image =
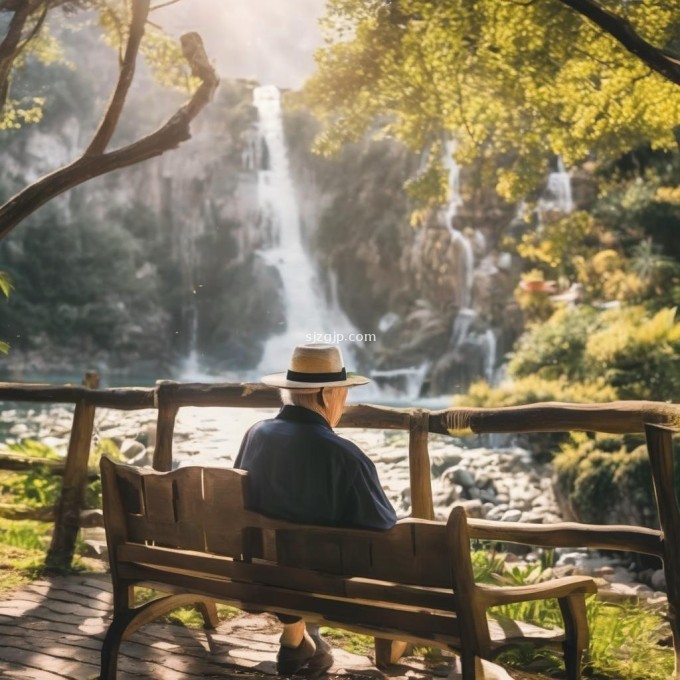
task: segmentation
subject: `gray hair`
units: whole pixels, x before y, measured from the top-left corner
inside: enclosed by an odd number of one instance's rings
[[[300,406],[311,410],[315,410],[319,408],[320,404],[319,396],[321,392],[321,388],[312,388],[308,389],[296,389],[292,390],[286,389],[281,389],[280,394],[283,405],[291,405]]]

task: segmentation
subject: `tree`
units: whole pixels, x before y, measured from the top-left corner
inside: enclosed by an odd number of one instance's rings
[[[509,200],[525,196],[543,180],[552,156],[559,154],[570,167],[589,158],[612,159],[639,145],[648,144],[657,149],[677,149],[676,129],[680,122],[680,62],[673,52],[680,44],[680,4],[668,1],[645,2],[608,0],[477,0],[468,3],[457,0],[331,0],[325,22],[328,44],[317,53],[318,70],[306,87],[305,100],[325,123],[325,132],[317,139],[317,149],[326,154],[366,133],[393,136],[417,151],[429,150],[429,167],[412,186],[413,193],[437,203],[446,200],[447,189],[442,160],[445,139],[454,140],[458,162],[480,161],[484,179],[495,182],[498,192]]]
[[[164,123],[152,133],[120,148],[109,150],[110,143],[118,125],[134,75],[138,56],[141,51],[153,63],[169,66],[169,73],[161,74],[167,83],[177,77],[177,54],[154,29],[145,38],[150,10],[150,0],[128,0],[112,3],[99,0],[0,0],[0,14],[11,13],[5,36],[0,45],[0,104],[4,104],[2,121],[5,127],[36,120],[40,115],[41,101],[18,102],[11,99],[10,86],[12,73],[32,49],[45,59],[54,58],[54,45],[44,33],[45,22],[49,12],[60,7],[65,10],[91,8],[99,10],[101,23],[111,43],[119,47],[119,75],[107,107],[89,144],[79,158],[28,185],[0,207],[0,239],[4,237],[25,218],[56,196],[92,178],[160,155],[190,138],[190,124],[211,99],[219,80],[205,53],[200,36],[194,32],[181,36],[181,54],[190,68],[192,94],[189,100]]]

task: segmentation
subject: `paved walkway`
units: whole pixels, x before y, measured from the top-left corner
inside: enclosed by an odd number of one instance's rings
[[[100,648],[111,614],[111,591],[108,575],[85,574],[37,581],[0,602],[0,678],[31,680],[91,680],[98,677]],[[210,632],[157,623],[147,625],[122,644],[119,660],[119,680],[154,678],[161,680],[187,680],[217,678],[261,679],[275,675],[275,659],[280,626],[272,616],[244,614],[222,624],[216,631]],[[336,649],[334,655],[336,662],[328,677],[361,680],[386,678],[411,680],[454,677],[450,662],[426,668],[421,658],[406,658],[387,675],[377,671],[369,658]]]

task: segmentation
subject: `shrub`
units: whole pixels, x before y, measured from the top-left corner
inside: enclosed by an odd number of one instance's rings
[[[543,324],[531,326],[518,341],[508,367],[508,374],[517,378],[536,376],[549,380],[556,380],[563,376],[573,379],[583,380],[587,377],[583,361],[583,356],[587,340],[594,327],[598,327],[598,311],[590,306],[581,306],[574,309],[564,308],[559,309]]]
[[[616,389],[619,398],[625,399],[678,400],[680,395],[680,323],[676,323],[676,308],[661,309],[652,316],[641,306],[627,308],[604,311],[600,316],[600,329],[592,334],[586,342],[584,360],[591,374],[600,376]]]
[[[593,437],[580,433],[572,435],[571,441],[563,445],[561,453],[556,456],[553,462],[555,469],[558,493],[568,504],[568,511],[581,522],[607,524],[628,524],[658,528],[658,523],[651,471],[646,447],[641,436],[598,435]],[[676,461],[675,476],[676,487],[680,487],[680,458]]]
[[[558,309],[546,323],[533,325],[520,339],[508,366],[508,374],[518,379],[533,376],[550,381],[559,379],[582,382],[586,393],[598,392],[585,386],[605,385],[611,387],[608,397],[593,396],[591,401],[604,401],[612,399],[625,399],[678,400],[680,396],[680,323],[676,322],[676,308],[665,308],[653,313],[640,305],[603,311],[587,306]],[[565,396],[564,401],[583,401]],[[576,390],[576,387],[564,387],[565,392]],[[518,380],[514,389],[522,389]]]

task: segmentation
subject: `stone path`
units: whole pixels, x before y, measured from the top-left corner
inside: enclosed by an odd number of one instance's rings
[[[92,680],[98,677],[100,647],[111,615],[111,594],[109,578],[104,574],[84,574],[37,581],[0,601],[0,678],[31,680]],[[272,616],[243,614],[221,624],[216,631],[210,632],[157,623],[146,625],[121,646],[118,680],[131,680],[135,678],[152,678],[160,680],[183,680],[229,678],[245,680],[275,676],[275,659],[280,626]],[[328,677],[361,680],[385,678],[411,680],[456,677],[454,657],[444,657],[443,663],[426,666],[422,658],[408,657],[386,674],[376,671],[371,659],[335,648],[334,653],[335,663]],[[482,674],[489,678],[510,678],[505,674],[493,674]]]

